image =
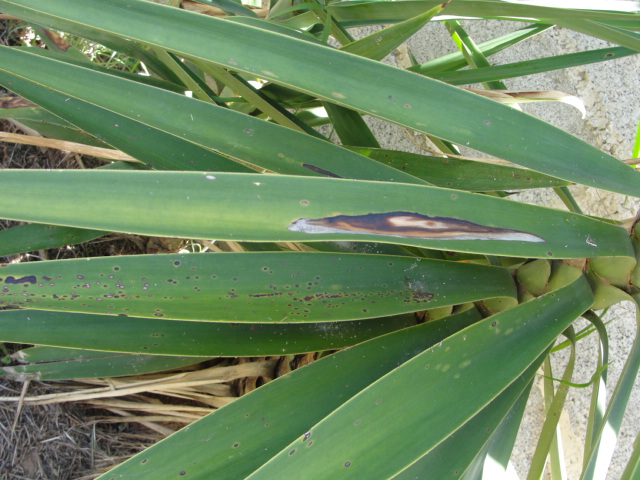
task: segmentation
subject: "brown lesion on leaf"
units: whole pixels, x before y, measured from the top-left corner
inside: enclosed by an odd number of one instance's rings
[[[35,276],[31,275],[30,276],[26,276],[18,278],[16,278],[13,276],[9,276],[4,279],[4,283],[11,284],[36,284],[37,280]],[[0,279],[1,282],[3,280],[1,279]]]
[[[15,96],[6,96],[4,97],[0,97],[0,109],[11,109],[24,108],[37,107],[37,105],[21,97]]]
[[[440,240],[491,240],[537,242],[546,241],[538,236],[527,232],[481,225],[465,220],[449,217],[429,216],[413,212],[395,211],[386,213],[373,213],[362,215],[340,215],[315,219],[302,218],[295,221],[287,228],[290,231],[314,234],[342,233],[392,236],[404,238],[414,238]]]

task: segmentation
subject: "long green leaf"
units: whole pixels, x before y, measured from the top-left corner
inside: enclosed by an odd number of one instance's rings
[[[414,480],[418,478],[432,478],[436,479],[453,478],[459,478],[467,480],[479,480],[489,449],[504,436],[503,431],[513,423],[516,425],[515,432],[520,422],[521,412],[525,405],[535,372],[542,360],[538,359],[521,377],[510,385],[494,400],[457,431],[425,456],[392,478],[396,480]],[[500,459],[490,459],[495,463]],[[514,408],[518,412],[511,412]]]
[[[160,236],[258,242],[287,241],[356,241],[385,242],[445,250],[527,257],[560,258],[607,256],[634,256],[627,232],[621,227],[578,215],[477,194],[425,186],[392,183],[276,175],[102,170],[92,171],[76,171],[0,170],[0,218]],[[374,205],[371,196],[372,191],[377,192]],[[51,208],[40,208],[44,203]]]
[[[608,41],[633,50],[640,53],[640,33],[638,33],[607,24],[606,21],[598,21],[606,19],[590,20],[563,19],[556,22],[559,26],[567,28]]]
[[[244,478],[297,438],[302,437],[310,427],[373,382],[414,356],[479,319],[477,311],[472,310],[440,321],[431,322],[365,342],[297,370],[260,388],[190,425],[188,431],[184,429],[107,473],[101,479],[119,478],[139,480],[165,478],[183,473],[193,479],[227,478],[237,480]],[[314,478],[308,474],[304,478]]]
[[[0,81],[16,92],[88,133],[157,169],[199,170],[206,169],[222,171],[249,172],[254,171],[210,150],[151,126],[144,124],[136,119],[115,113],[111,110],[93,105],[66,94],[44,87],[32,82],[0,71]],[[121,89],[118,96],[123,101]],[[47,63],[49,59],[40,59]],[[27,52],[27,57],[33,56]],[[58,62],[61,66],[66,64]]]
[[[13,96],[0,96],[0,118],[14,120],[36,131],[46,137],[75,142],[98,147],[109,147],[109,145],[82,131],[75,126],[28,101],[19,97]]]
[[[359,153],[379,161],[397,169],[405,171],[413,176],[420,178],[434,185],[442,187],[480,192],[485,191],[514,190],[563,186],[570,183],[534,171],[517,167],[493,164],[469,160],[421,155],[407,152],[368,148],[353,148]]]
[[[251,170],[214,152],[219,152],[277,173],[322,176],[330,174],[340,177],[420,183],[424,182],[394,169],[387,167],[325,141],[249,116],[178,94],[80,67],[33,55],[28,51],[16,50],[5,47],[0,49],[0,58],[4,56],[7,60],[0,68],[0,81],[14,91],[137,158],[165,168],[247,172]],[[10,61],[13,73],[3,72],[3,66],[9,66]],[[163,114],[158,114],[158,105],[163,105]],[[101,86],[99,93],[93,86],[97,84]],[[34,72],[38,72],[38,81],[34,80]]]
[[[612,47],[582,52],[566,54],[551,57],[525,61],[474,69],[448,72],[438,72],[431,74],[425,73],[433,78],[455,85],[460,85],[478,83],[524,76],[577,66],[611,60],[637,54],[636,51],[623,47]],[[417,66],[413,71],[423,73]]]
[[[510,459],[525,410],[533,382],[533,377],[510,410],[492,434],[484,448],[480,450],[473,463],[467,471],[462,480],[474,480],[478,478],[485,480],[492,480],[501,476],[508,478],[507,474],[510,470]],[[540,360],[533,363],[530,369],[539,368]],[[541,358],[545,358],[548,352],[541,354]],[[525,372],[523,378],[528,378]],[[513,387],[516,382],[509,387]]]
[[[636,437],[633,446],[633,451],[621,478],[621,480],[636,480],[640,475],[640,432]]]
[[[617,384],[614,389],[601,424],[593,439],[592,448],[585,460],[585,466],[580,480],[586,479],[603,478],[608,470],[615,446],[616,441],[633,387],[640,370],[640,338],[637,333],[640,329],[640,310],[638,306],[640,296],[636,294],[633,298],[636,305],[636,336]]]
[[[548,24],[556,23],[556,19],[566,19],[620,21],[637,21],[637,16],[633,13],[635,5],[630,5],[630,9],[615,11],[609,11],[588,9],[560,8],[537,6],[524,3],[507,2],[498,0],[456,0],[449,4],[443,14],[449,17],[454,16],[484,18],[495,18],[507,20],[529,21],[533,18]],[[424,12],[442,3],[441,0],[376,1],[349,1],[331,3],[327,10],[339,21],[344,22],[351,26],[358,25],[368,25],[382,23],[393,23],[405,20]]]
[[[200,357],[158,356],[154,355],[94,353],[86,352],[84,357],[72,357],[65,359],[52,360],[42,359],[40,363],[36,363],[6,367],[0,367],[0,375],[15,381],[42,380],[67,380],[85,378],[114,377],[152,373],[173,369],[195,364],[208,359],[207,357]]]
[[[436,447],[493,400],[535,362],[561,332],[594,301],[586,278],[581,277],[574,283],[560,290],[483,320],[447,338],[440,344],[418,355],[368,387],[310,429],[308,434],[298,438],[248,478],[252,480],[280,478],[299,478],[306,476],[319,480],[357,478],[388,479]],[[411,390],[412,395],[397,395],[398,390]],[[385,456],[379,454],[379,445],[385,445]]]
[[[316,322],[380,317],[502,296],[516,297],[515,286],[507,270],[480,265],[381,255],[305,253],[301,252],[263,252],[257,253],[233,253],[110,257],[3,265],[1,272],[0,305],[22,306],[35,309],[190,320],[266,323]]]
[[[361,321],[341,322],[332,325],[307,323],[294,324],[244,323],[231,324],[225,323],[174,321],[146,318],[105,315],[93,315],[46,311],[16,309],[0,311],[0,337],[3,341],[15,343],[28,343],[69,348],[86,348],[101,351],[163,355],[224,357],[284,355],[343,348],[415,324],[414,315],[406,315]]]
[[[558,427],[561,415],[569,389],[569,383],[573,375],[576,357],[575,348],[575,331],[571,325],[564,333],[571,343],[571,349],[569,361],[568,361],[560,383],[555,393],[552,379],[546,379],[545,388],[545,393],[548,398],[546,406],[546,416],[541,433],[539,437],[528,474],[527,479],[532,480],[541,478],[544,471],[551,448],[554,443],[560,441],[558,438],[559,431]],[[548,376],[551,373],[550,360],[546,360],[545,372]],[[551,455],[553,460],[555,455]]]
[[[631,195],[640,195],[640,176],[631,168],[574,137],[539,120],[469,92],[463,91],[442,83],[357,56],[245,25],[199,15],[138,0],[113,0],[107,4],[80,0],[25,0],[17,1],[1,0],[0,7],[3,11],[36,22],[82,34],[105,30],[112,34],[168,49],[187,57],[198,58],[238,71],[260,76],[266,79],[405,126],[503,158],[559,178]],[[331,65],[331,72],[339,72],[339,82],[327,71],[326,65]],[[419,6],[428,2],[402,2],[403,7],[413,4]],[[628,18],[621,14],[611,14],[605,18]],[[500,2],[479,2],[490,4],[519,6]],[[7,62],[7,54],[2,54],[3,68]],[[397,9],[401,2],[389,2]],[[204,37],[208,41],[193,41]],[[372,2],[379,6],[386,2]]]
[[[54,248],[86,242],[100,237],[107,234],[108,232],[94,230],[87,230],[60,226],[37,224],[30,224],[13,227],[0,231],[0,257],[20,253],[44,249]]]

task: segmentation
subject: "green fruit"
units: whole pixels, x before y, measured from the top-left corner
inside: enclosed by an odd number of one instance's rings
[[[564,261],[555,263],[547,287],[547,291],[553,291],[573,283],[577,278],[583,274],[582,268],[570,264]]]
[[[481,302],[481,306],[485,313],[492,315],[512,308],[518,305],[518,301],[516,298],[506,297],[499,297],[485,300]]]
[[[517,270],[516,275],[519,285],[534,296],[542,295],[546,290],[551,273],[551,267],[550,262],[544,259],[537,259],[522,266]]]
[[[519,297],[519,301],[520,303],[524,303],[534,299],[537,297],[528,291],[524,290],[522,292]]]
[[[436,320],[447,317],[452,315],[453,310],[453,306],[444,306],[442,307],[435,308],[426,311],[426,316],[425,320],[428,321]]]
[[[619,303],[623,301],[633,301],[632,297],[618,287],[596,280],[592,285],[595,301],[591,309],[598,310],[603,309]]]
[[[598,276],[610,284],[623,288],[628,286],[631,273],[636,265],[636,260],[628,257],[596,257],[589,260],[589,268]]]

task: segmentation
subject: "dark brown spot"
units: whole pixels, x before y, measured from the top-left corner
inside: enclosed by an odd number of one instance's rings
[[[32,276],[26,276],[18,278],[16,278],[12,276],[8,276],[4,281],[5,283],[10,284],[24,284],[28,283],[31,284],[36,284],[37,280],[35,276],[31,275]]]
[[[310,170],[323,175],[334,178],[345,178],[329,171],[323,169],[314,165],[304,163],[302,166]]]

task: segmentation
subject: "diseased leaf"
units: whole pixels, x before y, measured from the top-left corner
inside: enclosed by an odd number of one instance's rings
[[[0,305],[60,311],[205,321],[223,321],[249,323],[292,323],[363,319],[412,312],[445,305],[453,305],[498,296],[516,297],[514,282],[507,271],[495,267],[415,258],[377,255],[294,252],[261,252],[257,253],[230,253],[110,257],[3,265],[0,271]]]

